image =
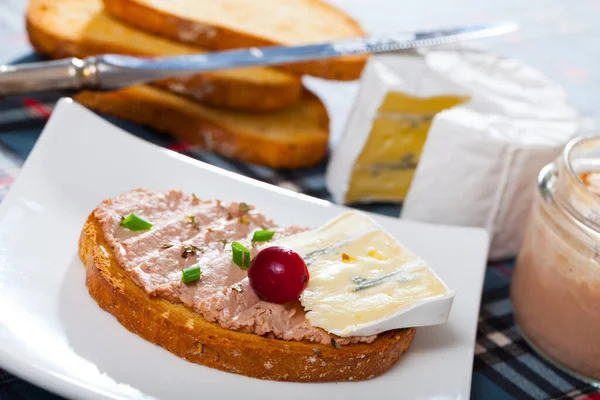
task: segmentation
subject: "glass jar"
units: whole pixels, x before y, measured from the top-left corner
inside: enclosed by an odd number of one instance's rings
[[[538,179],[538,188],[517,262],[511,288],[511,295],[516,323],[524,338],[534,349],[549,361],[569,373],[593,384],[600,385],[600,149],[600,137],[575,139],[566,146],[561,156],[542,170]]]

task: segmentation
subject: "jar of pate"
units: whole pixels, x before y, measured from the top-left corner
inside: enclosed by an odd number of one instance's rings
[[[517,262],[511,288],[511,296],[516,324],[525,340],[539,353],[549,361],[569,373],[591,383],[600,384],[600,137],[576,139],[569,143],[556,161],[542,169],[538,179],[538,188]]]

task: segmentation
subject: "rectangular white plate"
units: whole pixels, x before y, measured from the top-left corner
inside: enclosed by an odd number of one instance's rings
[[[77,255],[77,239],[87,215],[102,200],[138,187],[157,189],[181,189],[204,198],[247,201],[281,224],[301,224],[315,227],[346,209],[339,206],[242,177],[147,143],[115,127],[67,98],[60,101],[15,184],[0,206],[0,366],[42,387],[71,398],[140,398],[148,396],[164,399],[220,398],[343,399],[379,398],[436,399],[464,399],[469,398],[476,329],[488,239],[483,230],[438,226],[407,222],[387,217],[373,216],[390,232],[429,263],[457,293],[449,321],[445,325],[418,329],[412,348],[389,372],[370,381],[326,384],[305,384],[264,381],[219,371],[187,362],[127,331],[109,314],[101,310],[86,292],[84,268]]]

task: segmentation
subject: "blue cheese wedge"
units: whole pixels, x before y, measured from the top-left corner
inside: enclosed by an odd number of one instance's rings
[[[393,329],[440,324],[445,322],[451,308],[454,294],[425,262],[402,245],[380,226],[365,214],[357,212],[350,212],[339,216],[318,229],[305,232],[270,243],[265,247],[282,246],[294,250],[304,258],[310,273],[309,283],[299,300],[307,312],[306,317],[311,324],[339,336],[367,336]]]

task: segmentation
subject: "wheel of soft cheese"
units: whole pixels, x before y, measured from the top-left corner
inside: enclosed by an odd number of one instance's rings
[[[513,256],[518,251],[538,172],[545,165],[556,157],[565,143],[578,133],[579,125],[578,113],[568,102],[562,89],[539,72],[521,62],[482,51],[438,51],[373,57],[365,69],[357,98],[342,137],[332,156],[328,167],[327,184],[336,201],[346,203],[381,201],[403,202],[402,218],[434,223],[482,227],[487,229],[491,236],[490,258],[494,259]]]

